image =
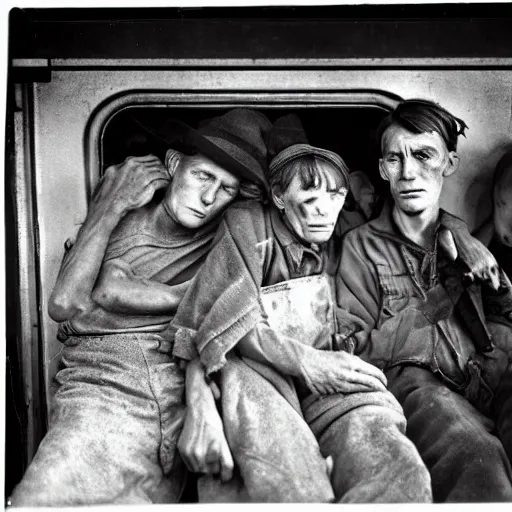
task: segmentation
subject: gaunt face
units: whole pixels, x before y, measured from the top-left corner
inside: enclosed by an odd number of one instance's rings
[[[389,182],[392,195],[397,208],[408,215],[416,215],[438,208],[444,178],[452,174],[457,168],[459,160],[456,152],[449,152],[441,136],[436,132],[414,134],[398,125],[394,124],[387,128],[383,135],[381,144],[382,154],[379,164],[381,177]]]
[[[195,229],[205,225],[221,213],[237,196],[239,189],[239,179],[204,155],[199,154],[192,156],[182,156],[176,169],[171,183],[167,191],[165,199],[167,211],[174,220],[185,227]]]
[[[340,180],[338,172],[330,164],[323,162],[318,162],[319,177],[315,187],[305,190],[298,175],[294,176],[289,186],[278,198],[283,209],[286,219],[298,238],[307,243],[314,243],[319,244],[327,242],[331,237],[339,214],[344,204],[347,192],[347,188],[339,186]]]

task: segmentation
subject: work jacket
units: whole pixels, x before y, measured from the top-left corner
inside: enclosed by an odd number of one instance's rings
[[[464,266],[460,261],[451,262],[438,246],[437,237],[432,252],[424,249],[401,234],[392,217],[392,204],[387,204],[378,218],[349,232],[343,240],[341,258],[336,278],[336,293],[339,329],[347,349],[385,371],[397,365],[412,364],[427,368],[439,375],[451,387],[461,390],[467,387],[471,376],[468,371],[468,362],[473,354],[493,353],[494,344],[502,345],[511,344],[510,313],[512,309],[512,298],[510,283],[504,274],[500,274],[501,288],[495,292],[487,286],[465,281]],[[499,339],[493,339],[494,332]]]

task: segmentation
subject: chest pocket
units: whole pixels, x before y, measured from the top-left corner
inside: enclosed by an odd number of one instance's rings
[[[321,349],[332,349],[332,337],[335,332],[335,314],[331,289],[327,277],[323,275],[318,275],[290,280],[273,285],[261,288],[260,293],[262,306],[270,326],[276,333],[293,338],[306,344]]]
[[[381,305],[377,328],[381,327],[383,323],[401,313],[406,307],[411,306],[421,307],[427,297],[419,284],[414,281],[407,271],[399,272],[392,272],[391,268],[387,265],[377,265],[377,270],[381,294]]]

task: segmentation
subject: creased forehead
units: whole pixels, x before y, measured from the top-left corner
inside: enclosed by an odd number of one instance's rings
[[[425,147],[426,148],[431,148],[437,151],[447,151],[447,148],[441,136],[436,131],[416,133],[411,132],[397,124],[393,124],[386,129],[382,136],[381,149],[383,154],[391,148],[395,149],[400,143],[404,143],[415,148]]]
[[[196,168],[211,173],[224,182],[229,184],[232,186],[237,186],[241,182],[239,178],[211,159],[203,154],[199,153],[192,155],[183,155],[183,165],[189,168]]]

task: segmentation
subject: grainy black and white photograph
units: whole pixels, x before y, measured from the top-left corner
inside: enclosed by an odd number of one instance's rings
[[[193,5],[39,6],[35,3],[8,9],[4,198],[5,254],[5,375],[4,504],[7,508],[170,504],[299,503],[387,504],[512,502],[512,3],[343,4]]]

